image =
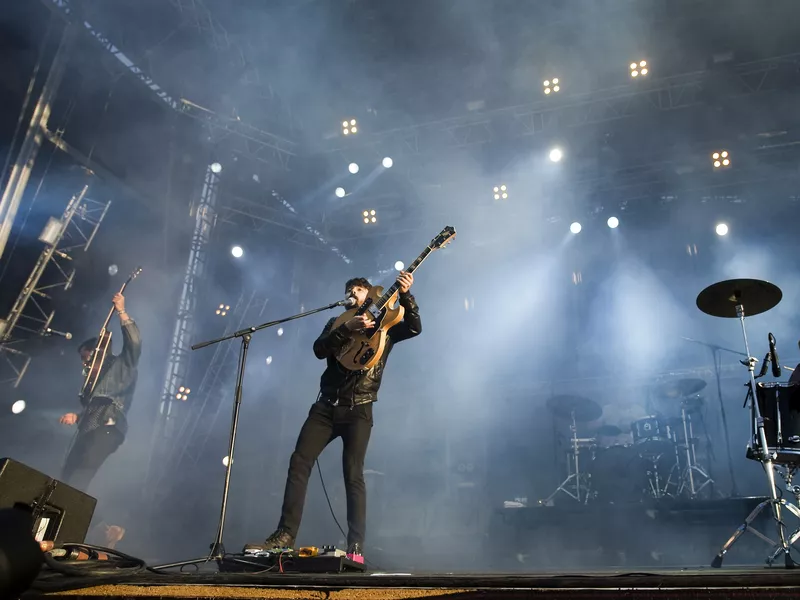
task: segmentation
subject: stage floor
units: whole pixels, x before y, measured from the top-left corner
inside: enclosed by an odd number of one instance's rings
[[[526,575],[514,574],[414,574],[380,573],[321,575],[258,573],[249,574],[206,572],[168,574],[147,572],[134,575],[98,578],[92,580],[50,576],[41,579],[25,598],[41,598],[56,592],[58,598],[177,598],[194,599],[217,598],[371,598],[389,599],[414,598],[548,598],[797,598],[800,594],[800,570],[774,566],[746,568],[649,570],[645,571],[545,572]]]

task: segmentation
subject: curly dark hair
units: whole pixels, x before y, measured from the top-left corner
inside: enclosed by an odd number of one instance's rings
[[[361,286],[370,289],[372,286],[367,279],[362,277],[354,278],[348,280],[345,285],[345,293],[349,293],[352,288],[356,286]]]

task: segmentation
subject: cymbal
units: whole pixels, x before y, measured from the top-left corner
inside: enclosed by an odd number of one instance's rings
[[[602,414],[602,409],[599,404],[589,399],[580,396],[558,395],[548,399],[546,404],[548,409],[560,418],[571,419],[573,415],[577,422],[586,422],[598,419]]]
[[[595,430],[595,435],[601,436],[612,437],[619,435],[623,432],[622,429],[617,426],[611,425],[604,425]]]
[[[697,307],[703,312],[712,316],[727,318],[737,318],[736,306],[742,304],[745,316],[752,316],[768,311],[777,305],[782,300],[782,291],[776,286],[768,282],[754,279],[735,279],[720,282],[710,285],[699,294],[696,300]]]
[[[671,381],[662,384],[657,387],[656,393],[663,398],[673,399],[689,396],[696,394],[705,388],[707,384],[703,379],[683,379]]]

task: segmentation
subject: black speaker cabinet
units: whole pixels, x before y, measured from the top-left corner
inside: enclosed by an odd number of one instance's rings
[[[96,499],[70,486],[9,458],[1,458],[0,463],[0,508],[17,508],[31,513],[33,518],[33,533],[37,541],[49,540],[59,543],[67,542],[80,543],[84,542],[96,505]]]

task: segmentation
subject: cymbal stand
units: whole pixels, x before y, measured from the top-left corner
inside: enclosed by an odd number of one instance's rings
[[[684,434],[685,443],[682,447],[686,454],[686,466],[682,475],[681,482],[677,494],[679,496],[687,489],[690,499],[695,499],[702,490],[706,487],[714,484],[714,480],[697,463],[695,447],[695,442],[690,414],[687,410],[687,401],[684,399],[681,404],[681,417]],[[696,486],[695,481],[696,475],[704,480],[701,485]]]
[[[571,420],[570,429],[571,433],[570,442],[571,449],[568,453],[567,470],[568,476],[546,499],[537,501],[540,505],[549,506],[553,505],[553,500],[559,493],[563,493],[580,503],[588,501],[588,490],[584,489],[588,487],[584,482],[582,486],[581,478],[586,476],[580,470],[580,444],[581,440],[577,437],[577,429],[574,409],[571,413]]]
[[[767,559],[767,563],[772,564],[782,552],[786,568],[793,568],[794,564],[790,552],[790,544],[786,536],[781,510],[784,507],[800,519],[800,510],[794,505],[779,497],[775,480],[774,457],[769,451],[764,428],[764,420],[758,405],[754,369],[756,360],[750,352],[744,320],[744,307],[739,303],[735,309],[741,325],[747,358],[742,364],[748,367],[749,383],[748,395],[751,411],[751,426],[756,428],[758,443],[758,459],[762,464],[766,473],[770,492],[770,498],[759,504],[729,538],[712,561],[711,566],[715,568],[721,567],[725,555],[742,534],[748,531],[777,548]],[[755,519],[768,505],[772,510],[773,518],[777,526],[779,540],[777,544],[750,525]],[[751,445],[756,436],[751,436]]]
[[[800,485],[793,482],[794,475],[800,465],[796,464],[792,464],[784,466],[785,471],[780,469],[776,466],[775,468],[779,475],[784,481],[787,489],[795,498],[796,505],[800,505]],[[800,526],[789,536],[788,543],[791,547],[800,537]],[[767,562],[771,563],[775,561],[782,550],[781,546],[777,546]]]

